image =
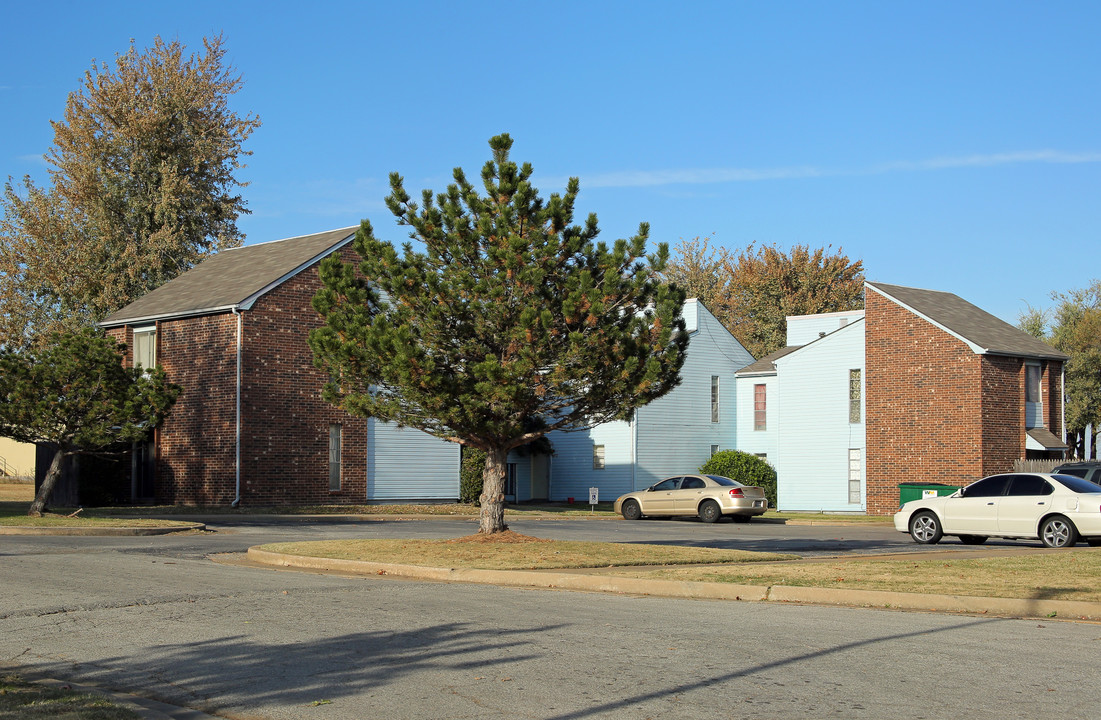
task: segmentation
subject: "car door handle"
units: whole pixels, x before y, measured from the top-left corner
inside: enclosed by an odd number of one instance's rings
[[[988,502],[988,505],[993,505],[996,503],[992,502]]]

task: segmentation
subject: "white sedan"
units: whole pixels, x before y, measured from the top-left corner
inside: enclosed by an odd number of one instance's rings
[[[1012,473],[991,476],[975,482],[948,496],[922,498],[905,503],[893,517],[896,530],[909,533],[916,543],[937,544],[945,534],[957,536],[964,544],[981,544],[991,537],[1038,539],[1047,547],[1074,546],[1081,537],[1091,545],[1101,545],[1101,485],[1068,475],[1033,473]]]

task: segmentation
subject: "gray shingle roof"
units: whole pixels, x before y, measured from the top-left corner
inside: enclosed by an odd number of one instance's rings
[[[879,283],[865,282],[867,287],[907,307],[927,319],[982,349],[983,353],[1024,357],[1066,360],[1067,356],[1041,341],[957,296],[952,293],[928,290]]]
[[[256,298],[288,279],[353,238],[358,227],[354,226],[315,234],[225,250],[206,259],[185,273],[152,291],[106,318],[101,324],[106,327],[173,317],[183,317],[237,309],[247,309]]]
[[[776,372],[774,361],[799,349],[804,346],[787,346],[765,356],[751,364],[737,370],[735,374],[739,376],[747,375],[774,373]]]

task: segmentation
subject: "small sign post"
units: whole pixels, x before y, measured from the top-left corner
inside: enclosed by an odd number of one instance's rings
[[[591,513],[595,511],[595,506],[599,501],[599,487],[589,487],[589,501],[591,508]]]

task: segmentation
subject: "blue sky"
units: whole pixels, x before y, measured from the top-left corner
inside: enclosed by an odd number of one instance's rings
[[[158,34],[201,50],[202,37],[224,32],[230,60],[246,82],[231,104],[263,121],[246,145],[253,153],[241,175],[250,214],[238,222],[250,244],[372,221],[379,236],[400,243],[407,237],[383,206],[389,171],[400,171],[410,192],[444,189],[457,164],[474,178],[489,155],[487,138],[506,131],[514,137],[513,158],[532,162],[543,195],[561,190],[571,174],[581,178],[579,218],[596,211],[605,240],[629,236],[646,220],[656,243],[706,236],[731,249],[760,244],[830,246],[863,261],[870,280],[953,292],[1012,323],[1026,304],[1047,308],[1051,292],[1084,287],[1101,275],[1101,125],[1101,3],[1093,2],[424,2],[176,2],[10,3],[0,35],[0,175],[47,180],[42,155],[52,143],[51,126],[93,59],[110,61],[134,39],[143,48]]]

